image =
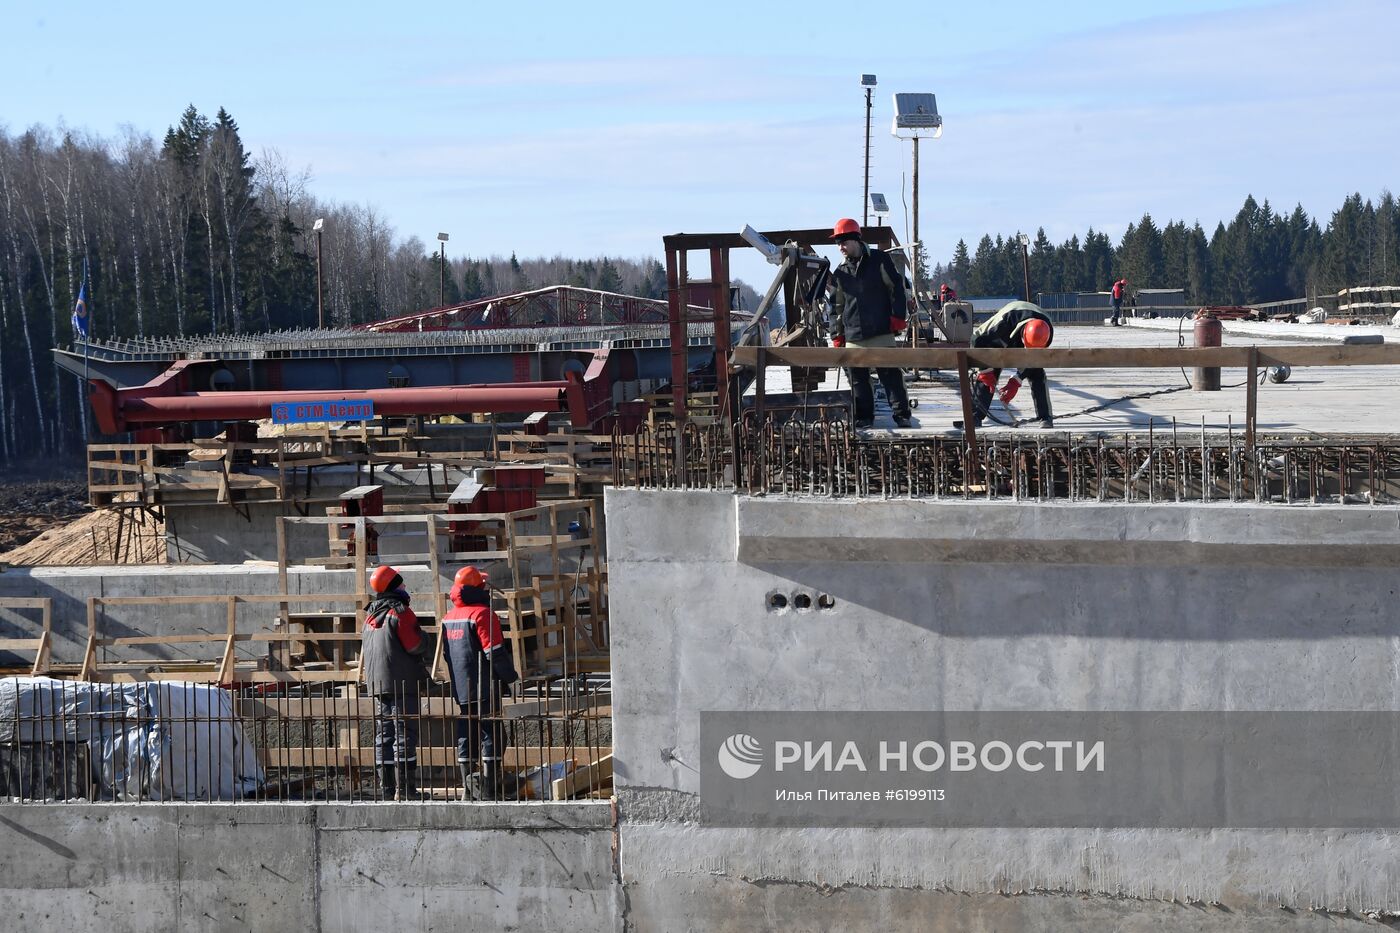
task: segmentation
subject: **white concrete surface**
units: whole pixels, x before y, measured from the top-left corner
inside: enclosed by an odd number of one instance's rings
[[[622,865],[631,916],[640,926],[686,916],[694,929],[734,929],[744,911],[776,911],[797,928],[1058,930],[1067,929],[1336,929],[1350,911],[1400,909],[1400,832],[1303,830],[727,829],[702,824],[698,776],[713,760],[699,744],[700,714],[706,710],[1400,710],[1400,620],[1394,611],[1395,565],[1400,562],[1400,511],[1395,508],[1115,505],[744,498],[720,492],[608,490],[616,774],[622,818]],[[791,609],[798,594],[831,596],[833,609],[804,612]],[[788,595],[787,609],[768,608],[773,591]]]

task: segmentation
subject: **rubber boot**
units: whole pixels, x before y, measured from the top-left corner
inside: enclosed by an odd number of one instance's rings
[[[992,400],[992,392],[981,380],[975,380],[972,388],[973,392],[973,427],[981,427],[985,419],[985,413],[990,411]]]
[[[1053,428],[1053,412],[1048,391],[1048,384],[1046,379],[1042,377],[1031,381],[1031,387],[1036,416],[1042,428]]]
[[[485,799],[501,801],[501,800],[517,800],[521,789],[518,777],[512,772],[502,768],[498,761],[488,761],[484,763],[485,782]]]
[[[483,799],[483,788],[481,778],[472,762],[459,762],[458,767],[463,790],[463,801],[479,801]]]
[[[396,783],[395,765],[380,765],[378,769],[380,784],[380,800],[391,801],[396,799]]]
[[[410,801],[419,799],[418,790],[416,784],[416,763],[402,763],[398,766],[400,770],[398,791],[394,799],[401,801]]]

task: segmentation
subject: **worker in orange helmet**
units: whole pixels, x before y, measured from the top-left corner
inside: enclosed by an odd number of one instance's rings
[[[860,224],[851,218],[841,218],[834,226],[832,238],[840,247],[845,260],[831,275],[830,322],[833,347],[894,347],[896,335],[906,329],[907,301],[904,278],[886,252],[869,247],[863,240]],[[901,428],[911,427],[910,406],[901,368],[883,367],[875,370],[884,388],[895,426]],[[850,376],[853,395],[854,427],[871,427],[874,419],[874,395],[870,382],[870,369],[865,367],[850,367]]]
[[[1053,340],[1053,324],[1041,308],[1029,301],[1012,301],[1005,305],[989,319],[974,329],[970,343],[971,348],[1016,348],[1037,349],[1049,347]],[[1043,428],[1053,428],[1053,415],[1044,368],[1021,368],[1017,375],[1009,379],[998,395],[1004,405],[1010,403],[1017,393],[1023,378],[1030,382],[1036,417]],[[972,384],[974,426],[980,426],[990,409],[993,394],[996,390],[1001,369],[985,369],[978,373]]]
[[[503,724],[500,718],[504,688],[519,679],[489,595],[487,575],[471,565],[457,570],[449,596],[452,607],[444,616],[442,625],[443,649],[453,691],[461,714],[456,723],[457,761],[466,799],[512,799],[518,795],[518,785],[503,772],[502,759],[505,743]],[[482,772],[476,772],[479,760]]]
[[[376,759],[384,799],[407,800],[416,798],[419,692],[420,685],[427,677],[424,658],[427,646],[401,575],[391,566],[376,567],[368,579],[372,597],[367,607],[361,646],[361,677],[367,690],[376,700],[375,734]]]

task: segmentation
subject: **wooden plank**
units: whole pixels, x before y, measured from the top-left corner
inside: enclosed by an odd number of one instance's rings
[[[590,764],[583,765],[564,777],[552,782],[552,799],[558,801],[571,799],[581,791],[597,789],[605,784],[611,784],[613,775],[613,756],[609,754]]]
[[[50,609],[52,602],[51,597],[0,597],[0,609]]]

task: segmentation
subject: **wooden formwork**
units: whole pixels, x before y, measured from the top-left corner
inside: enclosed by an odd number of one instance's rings
[[[38,637],[20,638],[0,638],[0,651],[14,653],[34,652],[33,662],[22,669],[10,670],[0,667],[0,673],[15,673],[24,672],[34,676],[46,675],[50,672],[52,641],[52,598],[34,598],[6,597],[0,599],[0,610],[38,610],[40,615],[41,632]]]

